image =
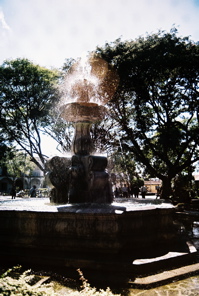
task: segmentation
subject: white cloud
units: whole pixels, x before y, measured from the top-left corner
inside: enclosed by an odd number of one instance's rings
[[[9,41],[10,35],[11,37],[11,30],[7,23],[6,23],[5,19],[4,14],[1,8],[0,9],[0,49],[2,50],[3,47],[7,47]]]
[[[9,32],[10,28],[6,22],[4,16],[3,12],[0,8],[0,25],[1,23],[0,27],[1,25],[1,29],[6,30],[8,30]]]
[[[65,58],[80,56],[82,52],[94,50],[97,45],[104,45],[106,41],[110,42],[122,36],[122,39],[134,39],[146,33],[157,32],[159,28],[168,31],[172,28],[174,23],[179,29],[179,33],[184,36],[191,35],[192,39],[196,41],[199,40],[199,22],[198,18],[199,6],[194,6],[195,0],[138,0],[54,0],[7,0],[2,7],[6,20],[0,17],[1,26],[4,33],[4,38],[1,45],[0,62],[7,58],[26,57],[42,65],[51,66],[62,66]],[[11,28],[13,33],[10,36],[8,24]]]
[[[2,9],[0,9],[0,27],[2,31],[2,29],[5,30],[9,31],[10,29],[10,28],[6,22],[5,19]]]

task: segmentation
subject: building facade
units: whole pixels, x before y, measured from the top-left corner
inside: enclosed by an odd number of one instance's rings
[[[9,194],[10,194],[12,188],[14,184],[15,184],[17,191],[30,189],[34,184],[36,187],[37,188],[43,188],[45,185],[45,179],[43,171],[42,171],[37,167],[35,167],[30,175],[23,175],[19,178],[17,178],[7,175],[4,174],[2,169],[0,167],[0,195]]]

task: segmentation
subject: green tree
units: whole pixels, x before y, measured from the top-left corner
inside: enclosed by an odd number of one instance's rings
[[[12,160],[14,156],[12,148],[7,145],[6,144],[6,143],[3,138],[4,137],[0,137],[0,166],[2,175],[4,175],[4,176],[8,174],[7,167],[7,165],[6,164],[8,159]]]
[[[56,84],[58,77],[58,73],[33,64],[33,63],[26,59],[18,59],[11,61],[5,61],[0,67],[0,132],[7,141],[13,143],[22,149],[25,153],[29,155],[34,163],[41,169],[44,170],[45,156],[42,152],[41,147],[41,137],[42,133],[49,133],[49,128],[53,123],[52,117],[50,113],[54,103],[58,97],[58,93],[56,89]]]
[[[12,159],[8,153],[5,163],[7,170],[8,175],[12,176],[15,178],[19,178],[25,175],[30,175],[34,167],[33,163],[28,155],[27,155],[22,152],[16,151],[12,151]]]
[[[111,162],[112,168],[111,172],[119,176],[120,176],[121,181],[126,183],[130,186],[135,177],[137,177],[137,174],[135,170],[135,163],[133,159],[133,156],[131,152],[125,153],[119,149],[119,151],[117,151],[113,152],[111,156],[108,156],[111,158]]]
[[[115,123],[116,129],[112,134],[119,138],[122,144],[123,151],[130,151],[135,155],[136,161],[142,164],[150,172],[151,176],[155,176],[161,179],[163,183],[162,198],[168,198],[171,194],[171,183],[175,176],[199,160],[199,103],[198,99],[199,95],[198,89],[199,77],[199,45],[191,41],[187,37],[183,38],[177,36],[177,31],[173,29],[168,33],[162,32],[132,41],[122,42],[120,39],[110,44],[106,44],[104,48],[97,48],[96,53],[113,65],[117,70],[120,77],[120,84],[116,93],[109,105],[111,116]]]

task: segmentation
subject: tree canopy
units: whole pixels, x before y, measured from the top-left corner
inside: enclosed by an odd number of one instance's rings
[[[110,113],[115,123],[116,128],[113,131],[113,136],[119,137],[124,151],[132,151],[137,161],[147,168],[151,175],[160,178],[163,182],[163,193],[162,197],[167,198],[171,193],[171,182],[174,177],[199,159],[199,88],[199,45],[191,41],[187,37],[183,38],[177,36],[177,31],[174,29],[168,33],[162,32],[137,39],[137,40],[123,42],[119,39],[112,43],[106,45],[102,48],[97,48],[96,53],[115,67],[120,77],[120,84],[114,97],[109,104]]]
[[[52,118],[49,114],[54,102],[59,98],[56,89],[56,83],[58,76],[56,71],[52,71],[33,64],[33,63],[26,59],[17,59],[10,61],[5,61],[0,67],[0,131],[7,142],[12,143],[16,145],[31,157],[32,161],[41,169],[44,170],[45,157],[42,152],[41,147],[41,135],[46,132],[48,126],[52,124]]]

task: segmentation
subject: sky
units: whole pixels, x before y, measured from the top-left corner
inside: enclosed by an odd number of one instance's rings
[[[180,36],[189,36],[194,41],[199,41],[199,0],[0,0],[0,63],[7,59],[23,58],[27,58],[37,64],[51,68],[61,68],[66,58],[76,58],[90,51],[95,50],[96,46],[104,46],[106,42],[110,43],[119,38],[123,40],[133,40],[141,36],[146,36],[146,33],[156,33],[160,30],[169,31],[174,25],[178,30]]]
[[[61,68],[66,58],[75,58],[80,57],[91,51],[95,50],[96,46],[104,46],[106,42],[110,43],[119,38],[124,41],[127,40],[133,40],[141,36],[148,34],[156,33],[160,30],[170,31],[173,26],[177,28],[180,36],[190,36],[191,40],[195,41],[199,41],[199,0],[0,0],[0,65],[6,59],[26,58],[35,63],[48,68]],[[44,144],[47,154],[53,152],[46,148],[48,147],[53,150],[54,144],[45,140]]]

